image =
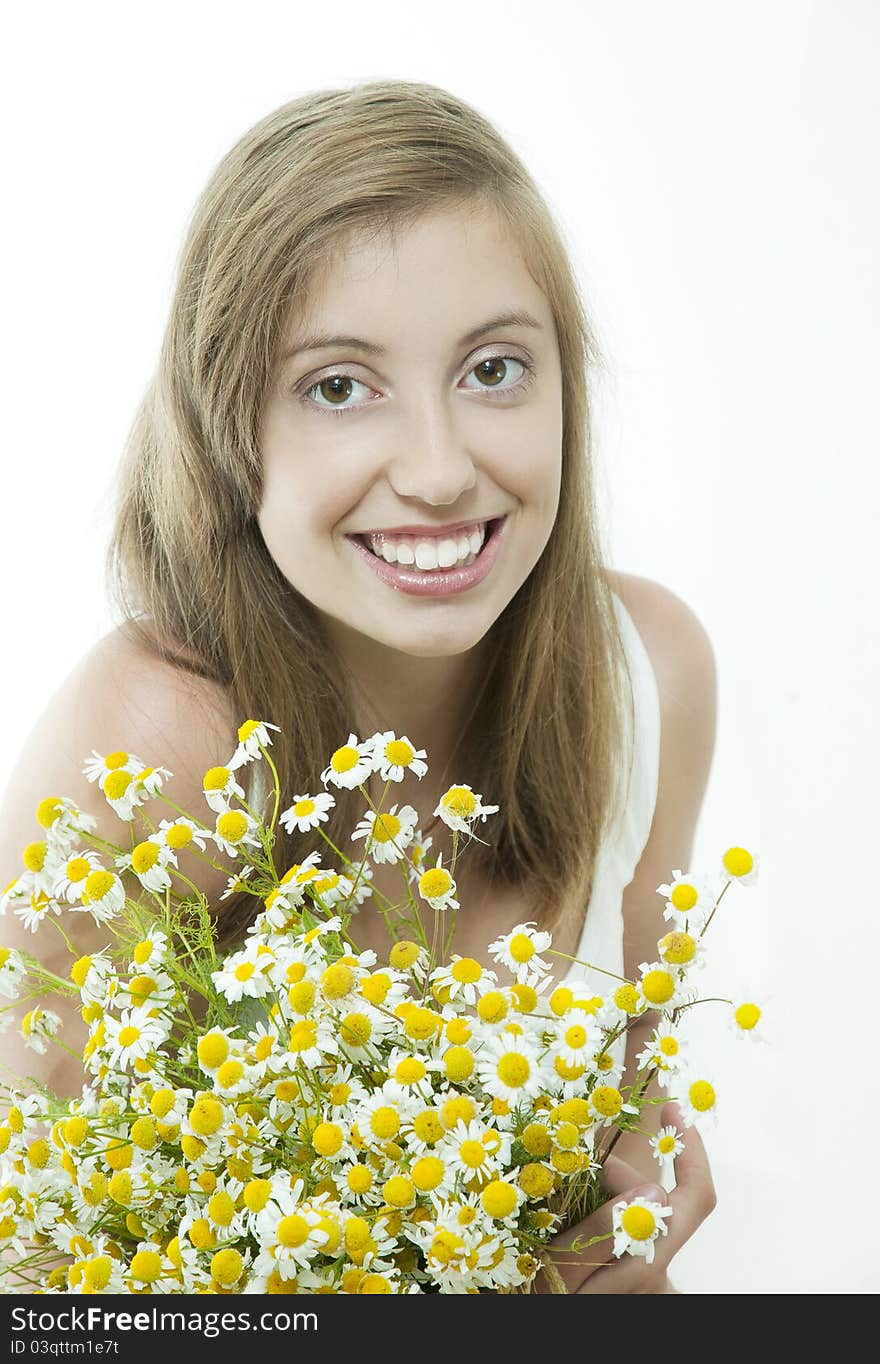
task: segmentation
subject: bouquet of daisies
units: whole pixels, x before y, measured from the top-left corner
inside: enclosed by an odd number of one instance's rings
[[[430,864],[412,806],[375,807],[364,784],[374,771],[388,784],[427,772],[426,753],[388,731],[361,742],[352,733],[321,775],[323,793],[298,796],[282,814],[269,722],[246,721],[231,759],[205,774],[204,790],[214,821],[196,820],[163,795],[168,769],[146,767],[130,753],[93,754],[84,770],[133,834],[127,852],[94,836],[95,821],[67,798],[48,797],[36,810],[43,836],[24,849],[24,870],[0,896],[0,911],[60,930],[72,956],[67,978],[50,971],[35,956],[0,947],[1,1021],[24,999],[21,1034],[35,1051],[66,1045],[51,996],[75,996],[89,1030],[82,1061],[89,1078],[78,1099],[62,1101],[35,1082],[10,1087],[0,1128],[0,1242],[4,1290],[61,1293],[403,1293],[528,1292],[543,1265],[552,1279],[548,1242],[603,1202],[602,1166],[621,1131],[636,1129],[653,1079],[679,1101],[685,1123],[715,1116],[716,1094],[710,1079],[682,1063],[681,1021],[695,1003],[706,928],[732,880],[748,886],[758,869],[750,851],[733,846],[723,855],[720,893],[677,870],[661,891],[671,926],[636,981],[610,977],[607,995],[552,975],[551,935],[525,922],[488,946],[495,970],[447,951],[457,910],[455,872],[459,842],[497,810],[466,785],[451,786],[435,811],[453,831],[452,865]],[[183,848],[223,851],[241,865],[225,894],[246,889],[260,900],[260,911],[237,949],[220,955],[207,898],[176,869]],[[406,871],[408,902],[385,914],[394,942],[386,961],[356,947],[356,912],[372,891],[370,863],[394,858]],[[671,1209],[640,1199],[614,1207],[614,1252],[652,1256]],[[359,787],[370,809],[351,837],[365,840],[361,861],[346,859],[322,831],[335,787]],[[341,865],[323,866],[319,851],[278,875],[271,855],[276,821],[323,836]],[[253,761],[264,761],[274,778],[274,812],[268,827],[253,812],[236,777]],[[622,1088],[621,1042],[630,1024],[648,1010],[657,1020],[634,1084]],[[88,956],[75,947],[77,915],[105,925],[111,945]],[[740,1035],[760,1036],[758,1004],[725,1001]],[[680,1132],[669,1126],[650,1139],[662,1167],[681,1150]],[[128,870],[145,892],[132,900],[120,877]],[[173,817],[155,822],[148,808],[164,801]]]

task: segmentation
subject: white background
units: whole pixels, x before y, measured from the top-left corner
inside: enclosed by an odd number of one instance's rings
[[[275,107],[309,90],[384,77],[430,80],[471,101],[499,127],[531,168],[563,227],[609,362],[599,393],[598,454],[615,567],[663,581],[695,609],[714,642],[720,677],[718,745],[693,863],[707,868],[731,842],[756,848],[762,860],[758,885],[730,890],[712,930],[718,985],[769,992],[773,1045],[762,1049],[727,1041],[705,1006],[705,1054],[717,1076],[722,1122],[706,1134],[720,1199],[716,1212],[675,1260],[672,1277],[683,1292],[871,1292],[879,1288],[873,1228],[878,1216],[873,1025],[877,995],[876,784],[878,765],[877,494],[878,422],[878,8],[869,1],[681,3],[418,4],[337,0],[331,7],[216,3],[41,6],[11,18],[2,98],[5,205],[2,599],[2,776],[53,689],[109,622],[100,573],[110,521],[109,481],[160,344],[177,252],[194,202],[213,167],[243,131]]]

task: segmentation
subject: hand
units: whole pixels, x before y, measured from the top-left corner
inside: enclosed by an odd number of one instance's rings
[[[684,1133],[684,1150],[675,1161],[676,1188],[668,1194],[659,1183],[650,1183],[627,1163],[612,1154],[605,1163],[603,1184],[614,1196],[590,1216],[555,1237],[550,1244],[551,1258],[569,1293],[654,1293],[677,1292],[668,1282],[667,1271],[672,1258],[716,1207],[716,1196],[705,1148],[695,1126],[685,1129],[677,1105],[672,1100],[663,1105],[661,1123],[675,1123]],[[656,1238],[654,1260],[649,1266],[643,1257],[624,1253],[619,1260],[614,1257],[612,1227],[614,1205],[621,1197],[630,1200],[638,1195],[674,1209],[667,1221],[667,1235]],[[578,1237],[585,1241],[597,1236],[608,1236],[583,1251],[566,1251]],[[551,1291],[543,1284],[539,1292]]]

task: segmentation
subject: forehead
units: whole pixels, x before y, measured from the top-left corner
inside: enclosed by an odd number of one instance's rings
[[[548,328],[553,325],[549,303],[529,271],[516,238],[498,215],[484,208],[450,208],[424,215],[414,223],[375,232],[356,231],[331,252],[313,279],[305,305],[286,329],[285,341],[292,349],[317,333],[346,333],[368,337],[387,349],[405,349],[429,333],[439,340],[457,340],[462,331],[486,318],[517,310],[527,311]]]

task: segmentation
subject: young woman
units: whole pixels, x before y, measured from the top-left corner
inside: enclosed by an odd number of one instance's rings
[[[597,353],[560,234],[528,172],[489,122],[445,90],[403,81],[315,93],[278,109],[247,133],[219,164],[200,202],[186,241],[159,365],[135,421],[120,478],[117,522],[107,562],[121,619],[66,679],[24,746],[0,819],[0,871],[16,876],[35,804],[52,790],[72,795],[99,820],[98,834],[118,842],[119,823],[80,774],[85,755],[124,747],[175,772],[167,793],[192,814],[201,809],[204,770],[232,754],[240,721],[258,716],[281,726],[272,748],[285,794],[310,786],[348,734],[392,730],[427,750],[430,770],[406,797],[423,813],[422,831],[450,864],[450,831],[429,814],[452,781],[465,782],[501,808],[456,866],[460,910],[451,951],[488,961],[487,944],[517,923],[532,919],[553,930],[555,950],[634,977],[665,929],[656,887],[689,861],[714,746],[715,680],[712,646],[691,610],[663,586],[606,569],[594,507],[588,378]],[[621,1139],[607,1173],[615,1192],[647,1191],[676,1210],[651,1266],[609,1252],[559,1258],[571,1292],[666,1292],[668,1262],[715,1203],[700,1136],[690,1128],[671,1195],[658,1188],[645,1135]],[[218,903],[227,875],[181,857],[181,870],[215,898],[227,941],[243,933],[255,901],[241,894]],[[363,812],[360,794],[339,792],[327,833],[341,847]],[[359,948],[391,946],[383,918],[367,900],[351,929]],[[44,1074],[56,1088],[79,1088],[75,1065],[46,1059]],[[275,862],[302,860],[313,844],[281,831]],[[374,892],[399,901],[399,871],[376,867]],[[610,1229],[610,1204],[580,1227],[589,1237]],[[34,945],[15,920],[6,922],[6,944]],[[33,1060],[8,1048],[7,1066],[34,1074]],[[676,1116],[669,1106],[647,1110],[655,1126]],[[638,1027],[629,1034],[629,1063],[645,1043]]]

